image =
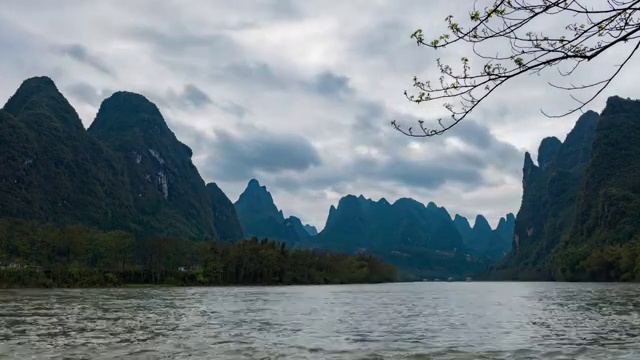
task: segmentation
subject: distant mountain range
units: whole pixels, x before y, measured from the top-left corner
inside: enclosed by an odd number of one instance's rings
[[[431,202],[426,205],[407,197],[389,203],[385,198],[375,201],[361,196],[347,195],[329,209],[326,224],[321,232],[294,216],[284,217],[266,188],[253,178],[236,202],[232,203],[215,183],[205,184],[193,163],[191,149],[177,139],[164,120],[158,108],[142,95],[120,91],[104,100],[91,126],[85,130],[76,112],[49,77],[37,77],[25,80],[0,111],[0,216],[61,224],[79,224],[106,230],[126,230],[138,237],[163,236],[196,240],[215,239],[232,241],[245,237],[264,237],[287,242],[289,247],[357,253],[363,251],[375,254],[396,265],[407,278],[483,275],[495,279],[537,280],[640,280],[640,101],[611,97],[601,114],[589,111],[582,115],[564,141],[551,137],[543,139],[539,147],[536,165],[528,152],[524,156],[522,204],[517,215],[506,214],[494,230],[483,216],[478,215],[472,227],[467,219],[459,215],[452,217],[446,209]]]
[[[374,253],[404,269],[405,273],[420,277],[433,276],[464,275],[494,259],[500,258],[510,249],[515,220],[514,214],[509,214],[500,220],[498,227],[493,231],[485,218],[479,214],[472,229],[466,218],[456,215],[453,220],[446,209],[431,202],[427,206],[412,199],[402,198],[391,204],[385,199],[374,201],[363,196],[347,195],[340,200],[337,207],[331,206],[326,224],[321,232],[308,225],[303,225],[297,217],[284,218],[282,211],[277,208],[269,191],[253,178],[235,204],[236,211],[247,236],[265,237],[285,241],[291,246],[353,253],[363,251]]]

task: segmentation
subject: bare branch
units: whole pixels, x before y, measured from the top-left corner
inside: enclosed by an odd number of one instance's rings
[[[418,104],[451,98],[457,105],[448,102],[443,105],[451,115],[451,121],[445,122],[438,118],[438,128],[426,128],[423,120],[419,121],[419,132],[414,131],[413,126],[405,131],[396,121],[392,121],[393,128],[406,135],[416,137],[427,137],[442,134],[460,122],[494,91],[508,81],[524,74],[539,74],[548,69],[567,62],[572,63],[568,71],[557,70],[562,77],[571,77],[577,69],[619,44],[629,42],[636,42],[634,49],[612,75],[602,80],[587,84],[565,86],[549,83],[551,87],[571,92],[597,89],[585,102],[570,94],[579,105],[560,115],[549,115],[543,112],[546,116],[557,117],[565,116],[581,110],[603,92],[635,54],[640,44],[640,0],[609,0],[599,3],[597,7],[583,5],[581,0],[494,0],[492,6],[479,10],[475,3],[468,17],[472,24],[466,29],[449,15],[445,20],[448,31],[431,41],[426,40],[420,28],[410,36],[416,40],[418,46],[425,46],[435,50],[462,43],[470,44],[474,54],[485,62],[481,69],[472,72],[469,58],[461,57],[461,69],[457,72],[449,65],[437,60],[437,66],[441,74],[437,82],[421,81],[414,77],[412,86],[418,91],[414,94],[405,93],[406,99]],[[557,16],[563,16],[570,21],[563,30],[552,36],[526,29],[535,27],[535,20],[548,21]],[[483,54],[478,46],[492,40],[505,40],[508,45],[506,54]]]

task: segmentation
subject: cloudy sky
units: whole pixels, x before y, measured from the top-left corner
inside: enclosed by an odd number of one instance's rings
[[[389,127],[390,120],[411,121],[424,118],[429,123],[443,114],[439,107],[410,104],[402,95],[414,76],[437,80],[436,58],[458,60],[470,50],[464,47],[434,51],[417,47],[409,35],[419,27],[429,34],[441,34],[445,28],[444,18],[451,13],[464,18],[469,0],[303,0],[131,0],[127,1],[43,0],[3,0],[0,9],[0,99],[7,99],[26,77],[50,75],[80,114],[86,127],[91,123],[102,100],[118,89],[142,93],[157,104],[178,138],[194,150],[194,161],[206,181],[216,181],[234,202],[251,177],[266,185],[282,210],[322,229],[330,206],[347,194],[362,194],[373,199],[411,197],[426,203],[431,201],[470,218],[482,212],[494,226],[505,213],[518,211],[521,195],[521,173],[524,151],[535,152],[542,137],[554,135],[563,140],[578,116],[548,119],[540,111],[560,112],[574,105],[567,94],[553,91],[544,84],[555,75],[554,71],[514,81],[477,109],[470,118],[442,137],[422,139],[407,138]],[[633,62],[590,108],[600,112],[608,95],[640,98],[640,89],[634,83],[638,68]],[[607,54],[580,75],[587,80],[610,70],[621,54]]]

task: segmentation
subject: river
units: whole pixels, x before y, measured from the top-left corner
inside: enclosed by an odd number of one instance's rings
[[[33,290],[0,290],[0,358],[19,359],[122,359],[387,359],[640,359],[640,285],[629,284],[545,283],[484,283],[480,282],[426,283],[371,285],[268,287],[184,288]]]

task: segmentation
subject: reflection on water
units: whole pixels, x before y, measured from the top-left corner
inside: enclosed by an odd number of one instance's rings
[[[640,359],[640,286],[631,284],[495,283],[468,283],[464,282],[302,287],[188,288],[0,291],[0,358],[135,359],[178,358],[203,359],[274,359],[278,358],[317,359]]]

